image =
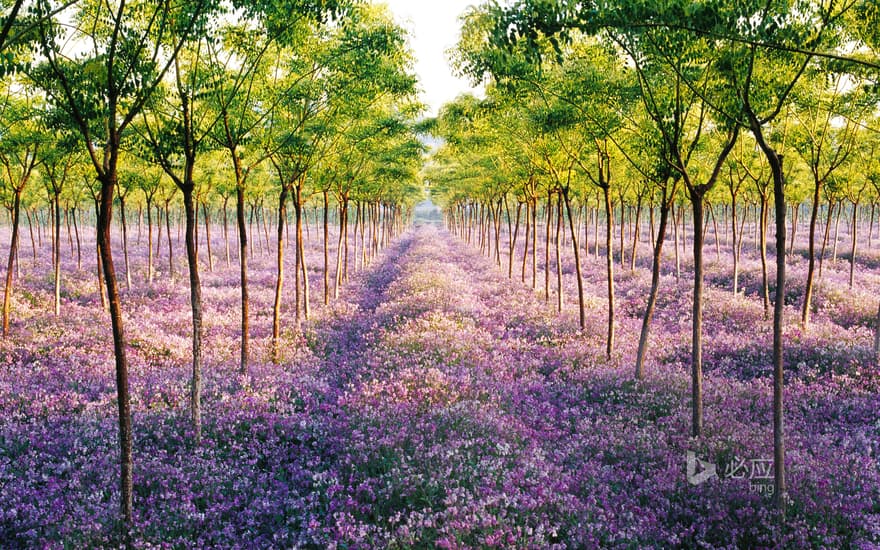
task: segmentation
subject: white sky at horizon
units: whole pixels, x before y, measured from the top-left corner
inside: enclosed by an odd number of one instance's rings
[[[445,52],[456,45],[459,38],[459,25],[458,17],[470,6],[478,3],[478,0],[371,0],[376,4],[387,4],[399,24],[410,32],[410,44],[416,58],[415,69],[420,81],[422,92],[422,101],[428,105],[427,116],[436,116],[440,105],[456,98],[460,94],[468,92],[479,93],[468,80],[455,77],[450,66]]]

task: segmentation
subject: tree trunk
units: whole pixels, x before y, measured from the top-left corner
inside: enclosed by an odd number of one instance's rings
[[[125,209],[125,200],[120,194],[120,218],[122,226],[123,253],[124,259],[124,265],[126,277],[126,286],[127,290],[131,290],[131,278],[127,240],[127,225]]]
[[[154,275],[153,262],[153,241],[152,208],[151,201],[147,201],[146,209],[147,213],[148,237],[148,275],[147,280],[148,284],[152,284]]]
[[[808,268],[801,314],[801,325],[806,328],[809,324],[811,309],[811,302],[813,291],[813,281],[815,270],[815,236],[822,185],[822,181],[816,181],[814,186],[813,201],[809,225],[808,248]]]
[[[117,183],[115,169],[112,169],[101,178],[100,211],[98,221],[98,239],[105,283],[107,291],[115,357],[120,455],[121,511],[126,528],[132,524],[132,501],[133,489],[132,466],[132,440],[131,417],[128,372],[122,314],[118,287],[112,255],[111,240],[111,227],[114,191]]]
[[[662,260],[662,252],[670,209],[670,204],[666,201],[665,194],[660,207],[660,218],[653,249],[651,287],[643,316],[636,361],[635,372],[636,379],[644,380],[644,366],[646,358],[651,323],[659,292],[660,280],[660,272]]]
[[[156,253],[156,263],[160,260],[161,256],[162,244],[162,211],[160,205],[157,204],[155,213],[156,217],[157,234],[157,238],[155,247]]]
[[[343,196],[339,209],[339,232],[337,246],[334,292],[334,299],[337,299],[339,295],[339,290],[342,280],[343,244],[344,236],[344,231],[347,231],[347,221],[348,201],[347,197]],[[356,204],[356,214],[355,235],[357,235],[358,227],[361,222],[360,215],[360,204]],[[358,257],[357,251],[355,251],[355,257]],[[355,241],[357,245],[357,239]]]
[[[681,265],[679,249],[679,224],[677,220],[676,210],[674,204],[673,205],[671,210],[674,233],[675,273],[676,280],[680,279],[681,271]],[[678,217],[680,217],[680,207],[679,209]]]
[[[614,344],[615,299],[614,298],[614,280],[613,236],[613,209],[610,196],[610,187],[607,182],[602,187],[604,197],[606,220],[606,260],[607,282],[608,308],[608,319],[606,349],[606,358],[610,359]]]
[[[545,303],[549,304],[550,256],[550,233],[552,213],[552,193],[548,192],[546,208],[545,209],[545,251],[544,258],[545,262],[544,269],[544,295]]]
[[[328,192],[325,188],[322,193],[323,197],[323,300],[325,306],[329,304],[329,224],[328,220],[329,208]],[[340,235],[342,230],[341,220],[339,220]]]
[[[828,212],[825,225],[823,241],[819,257],[818,276],[821,280],[825,254],[830,235],[830,230],[833,214],[835,207],[835,202],[831,199],[829,199],[828,206]]]
[[[236,190],[236,213],[239,236],[239,251],[241,298],[241,339],[240,362],[240,374],[246,376],[248,372],[249,340],[249,310],[248,277],[247,269],[248,253],[247,225],[245,213],[245,190],[243,186],[240,163],[234,153],[233,156],[238,184]]]
[[[74,247],[70,215],[70,210],[65,203],[64,213],[64,217],[69,248],[69,252],[72,257],[74,251]]]
[[[777,272],[776,297],[774,305],[773,342],[774,379],[773,404],[774,446],[774,495],[778,508],[783,509],[786,498],[784,426],[783,395],[784,373],[783,342],[784,304],[786,276],[785,242],[786,240],[784,178],[782,167],[782,156],[777,155],[772,150],[766,149],[768,160],[773,174],[774,184],[774,199],[776,206],[776,236],[777,240],[776,262]]]
[[[517,203],[517,207],[516,212],[514,228],[509,245],[509,257],[508,278],[512,279],[513,266],[515,257],[515,253],[516,243],[519,231],[521,210],[522,208],[522,203]]]
[[[172,282],[174,278],[174,268],[173,251],[170,221],[170,206],[168,202],[166,202],[165,213],[166,233],[167,245],[169,256],[169,277]]]
[[[839,234],[840,220],[843,209],[843,200],[839,201],[836,215],[833,247],[832,256],[832,263],[836,265],[837,257],[837,253],[839,238]]]
[[[499,199],[497,208],[495,212],[494,229],[495,257],[495,263],[499,268],[501,265],[500,240],[502,208],[502,201]],[[391,224],[389,224],[389,236],[392,228]]]
[[[537,205],[538,201],[536,196],[532,202],[532,237],[531,241],[532,247],[532,274],[532,289],[537,290],[537,251],[536,247],[537,237]]]
[[[594,253],[595,258],[598,262],[600,255],[600,241],[599,237],[600,231],[599,213],[601,200],[597,196],[597,205],[595,210],[594,223],[594,244],[595,242]]]
[[[586,324],[585,319],[585,304],[582,272],[580,258],[580,252],[577,237],[573,223],[573,219],[571,215],[571,207],[567,189],[563,189],[562,193],[569,219],[569,226],[572,237],[572,246],[574,254],[576,277],[578,292],[579,314],[579,325],[582,332],[585,328]]]
[[[191,421],[196,445],[201,444],[201,405],[202,371],[201,345],[202,339],[202,313],[200,280],[196,242],[196,208],[193,198],[193,185],[188,186],[182,189],[184,198],[184,205],[186,221],[185,238],[190,287],[190,297],[192,316],[192,372],[190,394],[190,409]]]
[[[210,231],[210,220],[208,207],[206,203],[202,203],[202,208],[204,221],[206,245],[208,257],[209,272],[213,273],[214,269],[211,240]]]
[[[692,437],[698,437],[702,434],[703,422],[702,381],[702,305],[703,283],[703,243],[704,235],[702,229],[704,221],[703,194],[691,190],[694,232],[693,241],[694,263],[694,283],[692,317],[692,352],[691,356],[692,370]]]
[[[76,241],[77,263],[77,269],[81,271],[81,241],[79,232],[78,228],[77,215],[77,208],[73,206],[71,214],[73,225]]]
[[[295,225],[296,225],[295,234],[295,260],[294,264],[295,290],[295,316],[297,328],[300,328],[301,322],[301,316],[302,292],[300,282],[300,273],[301,275],[300,265],[302,260],[300,242],[302,238],[303,213],[302,206],[300,199],[299,187],[297,186],[294,193]]]
[[[710,214],[712,218],[713,226],[713,232],[715,244],[716,254],[716,261],[720,262],[721,258],[720,247],[720,238],[718,228],[717,220],[714,206],[710,206]]]
[[[360,214],[360,239],[362,258],[362,266],[365,270],[368,262],[368,253],[366,243],[366,227],[368,222],[367,217],[367,205],[362,201],[358,203]]]
[[[21,190],[15,188],[13,199],[12,222],[12,230],[11,241],[7,265],[4,293],[2,328],[4,338],[8,337],[9,333],[9,321],[11,305],[11,300],[13,280],[13,273],[18,244],[19,224],[20,216]]]
[[[346,195],[345,202],[345,208],[343,228],[340,228],[340,232],[343,238],[342,240],[343,252],[343,281],[348,281],[349,273],[349,246],[348,223],[348,198]],[[355,239],[358,237],[355,233]]]
[[[60,303],[61,275],[60,264],[61,260],[60,245],[61,218],[60,195],[60,188],[54,194],[54,230],[53,263],[54,301],[54,314],[56,317],[60,315]]]
[[[625,267],[625,208],[623,200],[623,196],[621,192],[620,197],[620,207],[621,211],[619,232],[620,231],[620,262],[621,272]]]
[[[871,211],[870,216],[868,233],[867,246],[868,250],[871,250],[872,244],[874,225],[876,207],[876,203],[872,202],[871,207]]]
[[[29,233],[30,231],[30,237],[32,245],[32,251],[33,259],[36,260],[37,258],[37,252],[36,254],[37,247],[34,235],[33,226],[33,222],[32,222],[30,213],[26,207],[25,212],[28,223]],[[16,243],[17,247],[19,243]]]
[[[773,191],[776,219],[776,292],[774,304],[773,333],[773,430],[774,452],[774,500],[778,509],[784,511],[784,506],[787,499],[786,491],[783,392],[784,379],[783,374],[784,366],[783,345],[784,302],[786,278],[786,226],[785,179],[783,171],[783,157],[777,154],[764,138],[760,124],[755,117],[751,115],[750,120],[751,130],[759,146],[766,156],[773,178]]]
[[[277,266],[274,304],[273,309],[272,354],[273,362],[278,363],[279,359],[279,347],[282,297],[284,273],[284,250],[285,246],[284,233],[284,228],[287,215],[286,204],[289,191],[287,186],[282,185],[279,199],[278,222],[278,230],[276,248],[276,262]]]
[[[561,314],[564,304],[564,299],[562,269],[562,262],[560,246],[561,240],[561,231],[563,223],[563,200],[560,194],[557,203],[557,213],[555,239],[556,273],[557,285],[557,311]],[[574,232],[573,220],[569,220],[572,222],[572,232]]]
[[[228,216],[227,205],[228,197],[224,197],[223,208],[223,227],[225,247],[225,251],[226,267],[229,268],[231,264],[230,257],[230,249],[228,229]]]
[[[857,249],[857,241],[858,217],[857,215],[859,203],[854,201],[853,205],[852,228],[851,251],[849,277],[849,286],[851,290],[854,285],[855,264]]]
[[[760,215],[760,251],[762,270],[762,292],[763,298],[764,320],[769,319],[770,306],[769,289],[769,280],[767,254],[767,229],[769,217],[769,202],[767,197],[762,196],[761,200]]]
[[[637,257],[637,248],[639,241],[640,225],[641,221],[642,205],[643,198],[640,193],[637,198],[633,235],[631,255],[630,258],[630,271],[634,271]]]
[[[262,225],[263,233],[265,238],[266,248],[267,253],[271,249],[270,237],[267,219],[263,205],[263,200],[261,199],[259,206],[259,212],[258,225]],[[210,241],[208,245],[210,252]]]
[[[731,200],[731,218],[733,245],[732,247],[733,269],[733,279],[732,283],[733,289],[733,293],[735,297],[738,293],[739,263],[739,256],[738,235],[736,201],[737,196],[736,193],[732,193]]]
[[[522,283],[526,284],[527,263],[531,233],[531,208],[530,204],[527,200],[525,203],[526,210],[525,214],[524,251],[522,261]]]
[[[303,309],[304,317],[307,321],[310,317],[310,297],[309,282],[304,249],[304,242],[301,223],[298,223],[297,232],[297,244],[299,252],[299,264],[302,272],[303,290]],[[296,200],[302,211],[302,183],[301,181],[296,190]]]
[[[94,202],[95,206],[96,216],[96,259],[98,283],[98,293],[99,293],[102,310],[108,311],[108,306],[104,286],[104,282],[102,262],[101,243],[101,239],[98,233],[99,229],[98,221],[100,220],[100,203],[97,197]]]

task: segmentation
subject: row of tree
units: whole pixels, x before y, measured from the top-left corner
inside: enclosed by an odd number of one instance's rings
[[[11,214],[12,231],[4,299],[3,333],[9,333],[10,296],[20,230],[21,207],[27,188],[43,187],[52,210],[57,313],[59,302],[62,205],[77,220],[77,211],[90,202],[95,211],[99,265],[112,327],[119,412],[121,504],[124,534],[132,520],[132,440],[126,341],[110,232],[115,204],[121,214],[123,241],[127,230],[124,208],[139,196],[152,228],[152,212],[164,213],[169,237],[169,204],[176,188],[182,201],[192,317],[191,417],[196,443],[201,436],[202,306],[197,240],[197,207],[208,221],[207,202],[213,192],[221,197],[225,224],[227,199],[235,204],[241,295],[241,373],[247,374],[249,356],[248,239],[248,200],[277,205],[277,274],[273,342],[277,355],[289,204],[293,207],[296,302],[296,316],[309,313],[307,272],[304,261],[303,218],[305,204],[318,195],[323,215],[325,300],[329,299],[329,223],[331,200],[338,211],[340,254],[347,256],[351,212],[354,208],[354,231],[367,232],[373,252],[402,222],[420,192],[417,179],[423,148],[409,122],[420,112],[405,34],[384,9],[352,0],[173,0],[169,2],[72,0],[16,0],[6,5],[0,39],[3,99],[0,105],[0,158],[4,167],[3,198]],[[345,276],[345,263],[337,258],[334,289]],[[125,275],[131,281],[127,252]]]
[[[786,282],[787,214],[791,206],[795,228],[802,203],[809,206],[808,271],[801,322],[809,325],[820,212],[850,210],[854,233],[868,203],[872,232],[880,183],[878,99],[880,13],[875,3],[858,0],[830,3],[806,0],[725,3],[678,1],[605,3],[520,0],[505,6],[492,2],[467,12],[455,59],[462,72],[487,83],[486,100],[463,97],[443,109],[432,130],[447,143],[434,157],[429,176],[434,192],[444,205],[449,225],[467,237],[474,231],[494,231],[496,260],[500,263],[498,232],[506,218],[510,239],[508,274],[512,276],[514,252],[522,214],[526,247],[535,245],[539,211],[555,215],[557,236],[566,220],[574,260],[581,326],[585,323],[580,233],[577,220],[584,206],[597,224],[604,219],[608,302],[607,354],[614,350],[614,203],[635,207],[635,228],[645,203],[652,218],[652,284],[644,312],[634,376],[643,378],[651,321],[658,294],[663,248],[671,222],[678,242],[682,201],[689,204],[694,264],[692,326],[692,436],[699,437],[703,430],[702,377],[703,250],[708,222],[718,223],[714,204],[730,207],[736,281],[746,209],[750,203],[755,206],[764,277],[763,294],[768,318],[773,286],[774,439],[775,497],[781,508],[785,500],[783,409],[783,311]],[[771,217],[776,230],[775,285],[768,280],[766,245]],[[544,215],[545,234],[550,236],[552,215]],[[523,255],[522,276],[525,280],[527,254]],[[634,261],[638,233],[636,229],[632,255]],[[532,252],[533,282],[537,259]],[[655,209],[660,216],[653,231]]]

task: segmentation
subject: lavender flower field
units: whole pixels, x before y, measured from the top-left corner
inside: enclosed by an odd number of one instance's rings
[[[132,248],[133,287],[122,292],[130,358],[134,439],[134,514],[130,545],[136,548],[871,548],[880,546],[880,376],[872,357],[872,315],[880,274],[877,249],[869,252],[856,289],[848,290],[844,265],[828,266],[817,296],[814,323],[802,332],[794,303],[786,330],[786,413],[790,502],[784,522],[772,504],[766,465],[772,456],[769,328],[758,297],[759,266],[748,253],[743,268],[744,296],[729,292],[729,261],[710,261],[707,272],[705,376],[706,430],[700,439],[689,438],[689,283],[664,274],[645,381],[632,381],[631,370],[648,281],[644,267],[618,274],[618,346],[610,360],[604,357],[603,260],[587,257],[588,329],[581,333],[572,307],[557,315],[553,305],[437,224],[421,224],[406,231],[342,288],[339,300],[317,307],[299,331],[287,312],[279,363],[271,362],[271,307],[275,268],[268,252],[251,260],[253,351],[249,375],[238,372],[238,272],[220,262],[202,278],[205,314],[202,444],[194,444],[188,414],[189,358],[187,288],[162,270],[146,285],[142,247]],[[13,308],[13,335],[0,346],[0,547],[58,548],[113,547],[120,544],[113,349],[93,270],[80,270],[65,253],[62,316],[52,317],[51,259],[42,247],[34,261],[24,248]],[[319,266],[320,240],[308,239],[307,266]],[[571,262],[564,265],[566,301],[575,294]],[[802,257],[790,262],[793,281],[802,273]],[[695,461],[716,470],[689,471]]]

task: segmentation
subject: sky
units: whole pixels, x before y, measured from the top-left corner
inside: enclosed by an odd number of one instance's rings
[[[444,51],[456,45],[459,37],[459,27],[458,16],[469,6],[476,3],[476,0],[372,0],[376,3],[384,3],[388,5],[399,23],[410,32],[410,43],[416,57],[415,69],[419,77],[423,92],[422,99],[428,106],[428,116],[435,116],[440,106],[444,103],[452,100],[462,93],[475,90],[466,79],[460,79],[454,76]]]

